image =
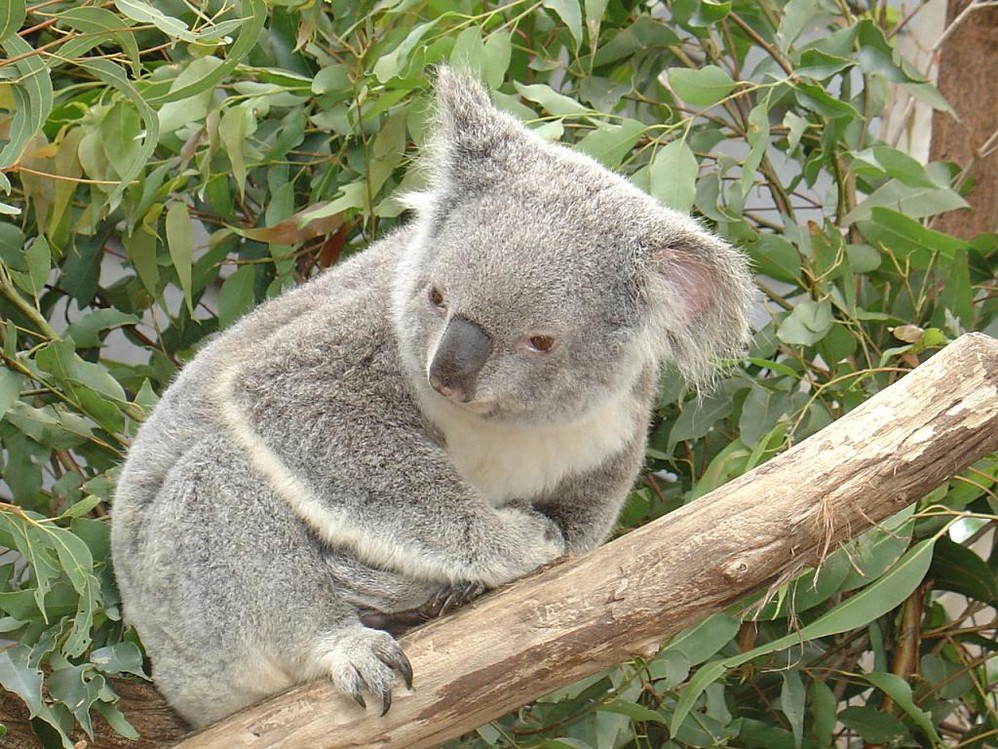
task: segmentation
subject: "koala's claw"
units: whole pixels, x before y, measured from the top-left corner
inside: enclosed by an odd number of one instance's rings
[[[396,641],[386,632],[359,626],[331,631],[316,647],[315,658],[306,675],[310,678],[325,674],[331,677],[334,684],[339,691],[352,699],[364,710],[368,707],[363,693],[368,692],[381,700],[383,716],[391,707],[393,682],[400,674],[407,687],[411,689],[413,677],[411,664]]]
[[[428,618],[445,615],[451,611],[460,607],[480,596],[487,588],[480,582],[462,582],[441,588],[430,602],[423,606],[420,610],[426,612]]]
[[[380,653],[376,653],[379,660],[386,665],[395,670],[399,671],[403,678],[407,688],[411,690],[413,685],[413,673],[411,664],[403,652],[400,650],[392,656],[387,656]],[[389,695],[388,700],[389,707],[391,700]]]
[[[371,609],[362,610],[360,620],[365,626],[386,631],[395,635],[401,634],[412,628],[457,609],[482,595],[488,588],[484,584],[477,582],[463,582],[441,587],[432,598],[418,608],[394,612],[384,612]],[[406,671],[399,667],[404,676]]]
[[[366,709],[367,706],[365,701],[359,688],[352,691],[350,695],[354,700],[362,709]],[[362,680],[361,674],[357,671],[358,683]]]

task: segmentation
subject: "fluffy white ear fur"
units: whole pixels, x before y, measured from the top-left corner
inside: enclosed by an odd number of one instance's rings
[[[667,239],[649,253],[647,294],[649,307],[653,312],[649,327],[650,334],[668,345],[664,355],[673,361],[683,376],[695,387],[706,385],[717,372],[717,360],[740,355],[749,333],[747,313],[752,301],[754,287],[745,257],[722,240],[703,229],[691,219],[669,211],[670,232]]]

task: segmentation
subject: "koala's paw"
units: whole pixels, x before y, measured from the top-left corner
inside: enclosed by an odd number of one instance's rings
[[[523,539],[530,544],[534,552],[531,556],[543,559],[541,564],[552,561],[565,553],[566,549],[566,544],[560,528],[550,518],[534,509],[528,504],[514,503],[507,504],[503,509],[513,521],[518,532],[523,534]]]
[[[392,686],[397,672],[402,676],[407,688],[412,688],[412,671],[410,663],[398,643],[386,632],[359,626],[331,632],[316,648],[312,665],[308,675],[313,679],[324,674],[330,677],[338,690],[351,697],[362,707],[367,708],[363,693],[368,692],[379,698],[382,704],[382,715],[387,714],[392,702]]]
[[[559,527],[551,519],[527,505],[513,502],[503,507],[499,511],[513,537],[517,548],[515,567],[505,579],[495,581],[496,585],[527,573],[556,559],[566,553],[566,543]]]

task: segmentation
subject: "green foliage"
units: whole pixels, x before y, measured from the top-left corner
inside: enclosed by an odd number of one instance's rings
[[[857,406],[964,330],[996,331],[995,235],[960,239],[932,229],[934,216],[966,207],[957,168],[943,163],[924,164],[878,136],[877,118],[891,101],[906,95],[943,110],[948,105],[893,48],[898,19],[878,7],[821,0],[681,0],[648,6],[629,0],[387,0],[337,4],[305,0],[46,2],[7,1],[0,16],[0,293],[2,320],[0,542],[0,627],[0,684],[23,699],[46,746],[71,746],[70,731],[91,732],[93,711],[128,736],[107,675],[143,673],[139,643],[122,626],[108,558],[107,518],[115,472],[133,431],[197,343],[253,306],[356,251],[400,220],[399,194],[422,184],[411,158],[426,136],[429,67],[448,61],[473,67],[496,92],[496,101],[548,138],[562,140],[620,171],[668,205],[694,211],[753,257],[767,307],[746,359],[704,397],[692,401],[667,379],[649,452],[650,472],[621,518],[624,528],[648,522],[756,466]],[[992,458],[955,477],[910,511],[831,554],[821,568],[686,631],[650,661],[634,661],[557,692],[456,742],[465,747],[776,747],[992,745],[998,730],[995,690],[996,461]]]

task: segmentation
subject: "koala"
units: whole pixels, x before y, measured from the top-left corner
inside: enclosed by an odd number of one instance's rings
[[[112,553],[126,621],[136,628],[151,660],[154,682],[173,707],[197,728],[299,682],[326,678],[361,705],[372,696],[386,712],[396,679],[412,687],[412,667],[392,635],[368,623],[505,584],[560,557],[585,553],[606,540],[642,463],[660,368],[666,363],[695,386],[708,382],[719,358],[737,355],[746,341],[752,284],[745,257],[690,219],[667,208],[583,154],[542,140],[493,105],[485,89],[466,73],[444,68],[437,73],[435,135],[427,146],[428,188],[411,198],[413,220],[325,273],[254,310],[204,347],[182,370],[136,435],[122,469],[113,504]]]

